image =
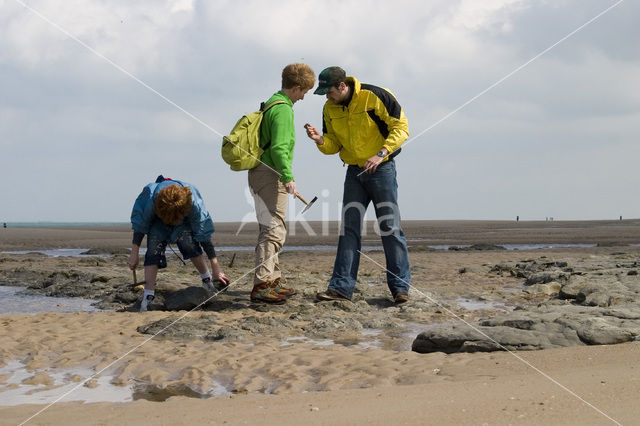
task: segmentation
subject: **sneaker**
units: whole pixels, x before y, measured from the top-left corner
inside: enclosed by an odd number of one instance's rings
[[[212,277],[202,278],[202,285],[207,292],[210,293],[212,293],[217,290],[216,289],[212,281]]]
[[[150,294],[141,300],[140,312],[146,312],[148,309],[148,305],[154,300],[155,296]]]
[[[278,278],[272,282],[271,285],[272,290],[276,293],[280,295],[282,295],[288,298],[289,297],[293,296],[296,292],[293,288],[286,288],[281,285],[281,280],[282,279]]]
[[[286,296],[281,295],[275,292],[271,286],[272,284],[267,281],[254,285],[251,294],[250,298],[252,302],[261,302],[273,304],[282,304],[286,302]]]
[[[328,289],[327,291],[316,293],[316,298],[321,301],[345,300],[350,300],[337,292],[333,290]]]
[[[216,291],[220,292],[221,291],[226,289],[229,285],[219,280],[212,280],[212,278],[208,277],[209,278],[202,279],[202,284],[205,289],[208,293],[212,293]]]
[[[394,302],[398,304],[406,303],[409,299],[408,293],[407,293],[403,291],[399,291],[394,294]]]

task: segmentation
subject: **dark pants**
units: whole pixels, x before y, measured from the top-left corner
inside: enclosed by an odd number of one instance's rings
[[[156,265],[161,269],[167,267],[165,252],[167,244],[167,240],[162,240],[152,234],[148,234],[147,237],[147,251],[146,251],[144,264],[145,266]],[[192,232],[188,230],[184,230],[178,237],[176,241],[179,250],[185,260],[200,256],[203,252],[199,243],[194,240]]]

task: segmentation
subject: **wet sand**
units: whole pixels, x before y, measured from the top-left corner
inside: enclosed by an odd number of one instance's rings
[[[86,404],[61,401],[51,406],[36,404],[38,391],[24,397],[23,404],[0,408],[0,424],[18,424],[37,414],[28,424],[254,424],[542,424],[586,424],[635,423],[640,411],[636,398],[640,390],[639,345],[635,343],[607,346],[572,347],[532,352],[459,354],[418,354],[408,350],[417,329],[408,328],[413,334],[358,336],[349,341],[343,336],[330,344],[302,339],[289,341],[283,333],[253,332],[248,339],[220,342],[203,339],[178,339],[138,333],[138,327],[154,321],[184,316],[184,321],[214,321],[220,325],[232,325],[252,316],[266,320],[292,320],[285,310],[245,308],[234,309],[174,313],[158,311],[144,313],[112,312],[63,314],[1,315],[0,366],[19,360],[30,374],[23,384],[39,385],[38,390],[57,388],[51,379],[53,370],[85,368],[111,376],[113,385],[136,386],[147,400],[153,392],[178,395],[160,403],[141,399],[132,402]],[[554,259],[586,258],[621,251],[638,252],[639,248],[623,245],[640,243],[639,221],[559,222],[407,222],[405,232],[412,245],[411,260],[415,268],[411,306],[401,311],[381,300],[377,309],[388,312],[401,329],[408,317],[420,327],[446,321],[473,320],[499,314],[497,307],[536,303],[520,292],[518,278],[500,277],[481,271],[459,274],[459,268],[544,256]],[[129,247],[130,231],[125,227],[76,229],[0,229],[0,250],[30,250],[46,248]],[[298,291],[301,303],[313,304],[313,293],[326,285],[335,253],[331,250],[288,253],[281,260],[285,276]],[[426,245],[479,243],[501,244],[528,243],[598,244],[602,247],[522,251],[427,251]],[[0,255],[2,268],[25,268],[33,270],[70,270],[82,264],[79,259],[45,257],[38,255]],[[384,273],[376,263],[385,263],[382,252],[371,252],[361,261],[360,278],[384,296]],[[216,245],[250,246],[255,236],[247,229],[239,239],[234,236],[236,225],[217,225]],[[290,236],[289,245],[335,245],[335,235],[315,237]],[[160,275],[159,285],[194,278],[175,265]],[[442,302],[453,311],[417,309],[421,292]],[[188,388],[204,394],[219,384],[232,394],[202,399],[185,397]],[[251,252],[239,252],[234,268],[228,268],[236,278],[251,264]],[[452,303],[461,298],[487,301],[484,309],[470,311]],[[248,298],[248,284],[241,280],[231,296],[239,300]],[[80,386],[95,386],[96,378],[83,385],[87,375],[73,378]],[[127,270],[114,265],[111,273],[129,277]],[[232,252],[220,253],[222,263],[227,266]],[[9,390],[9,377],[0,375],[0,385]]]

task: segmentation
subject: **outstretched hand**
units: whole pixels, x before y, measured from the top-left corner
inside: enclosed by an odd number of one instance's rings
[[[230,279],[224,272],[221,271],[213,276],[214,280],[217,280],[222,282],[227,285],[229,285],[230,281]]]
[[[229,285],[230,281],[230,279],[222,270],[218,262],[217,263],[217,258],[212,258],[211,260],[210,258],[212,273],[212,277],[214,281],[218,280],[226,285]]]
[[[308,137],[313,140],[316,144],[321,145],[325,142],[322,136],[315,127],[308,123],[303,127],[305,127],[307,134]]]

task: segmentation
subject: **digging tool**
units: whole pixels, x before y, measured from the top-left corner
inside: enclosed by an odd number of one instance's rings
[[[308,202],[298,194],[294,195],[303,202],[306,206],[302,211],[301,214],[303,214],[316,202],[318,197],[316,196],[309,202]]]
[[[139,286],[143,288],[146,281],[144,279],[142,282],[138,283],[137,281],[137,277],[136,270],[132,270],[133,276],[133,284],[128,284],[129,287],[134,288],[138,287]]]

